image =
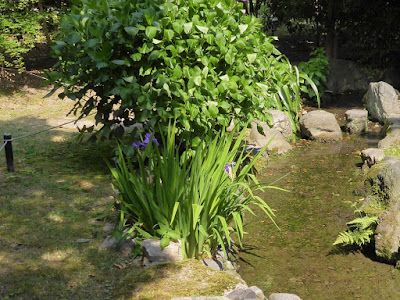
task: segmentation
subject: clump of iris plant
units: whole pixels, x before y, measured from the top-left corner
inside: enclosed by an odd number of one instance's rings
[[[143,141],[136,141],[132,143],[132,147],[138,149],[145,150],[150,141],[152,140],[153,144],[154,144],[157,146],[159,146],[159,143],[155,137],[150,133],[146,133],[145,138]]]

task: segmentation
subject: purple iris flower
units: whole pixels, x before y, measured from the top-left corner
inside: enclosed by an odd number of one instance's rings
[[[233,167],[236,166],[236,162],[230,162],[232,163],[227,163],[224,168],[224,172],[225,171],[227,175],[231,174],[232,170]]]
[[[138,149],[144,147],[144,144],[142,143],[143,142],[137,141],[132,143],[132,147]]]
[[[152,138],[152,134],[150,133],[146,133],[145,138],[143,142],[139,141],[136,141],[132,143],[132,147],[138,149],[142,149],[142,150],[146,149],[147,146],[150,141],[151,137],[153,142],[156,146],[159,146],[159,143],[156,138]]]
[[[145,138],[144,142],[143,140],[144,145],[148,146],[146,145],[149,143],[152,136],[152,134],[150,133],[146,133]],[[153,142],[156,146],[159,146],[159,144],[156,138],[154,136],[152,140]]]

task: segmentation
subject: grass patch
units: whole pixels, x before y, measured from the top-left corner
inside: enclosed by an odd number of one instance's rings
[[[113,296],[118,299],[127,299],[131,300],[142,299],[170,299],[174,297],[195,296],[222,296],[224,292],[227,288],[233,288],[238,284],[244,282],[236,276],[222,272],[212,270],[202,264],[197,260],[192,259],[173,263],[167,263],[153,266],[145,270],[141,269],[136,269],[130,272],[118,283]]]

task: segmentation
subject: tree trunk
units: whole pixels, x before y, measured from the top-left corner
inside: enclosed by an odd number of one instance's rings
[[[326,27],[327,27],[327,34],[325,44],[326,53],[327,57],[329,60],[338,58],[337,57],[337,50],[338,44],[336,32],[335,28],[336,18],[335,14],[336,12],[336,1],[334,0],[329,0],[328,5],[328,11]]]

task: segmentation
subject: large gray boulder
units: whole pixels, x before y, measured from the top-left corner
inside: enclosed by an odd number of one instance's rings
[[[339,125],[334,115],[334,114],[321,110],[318,110],[309,112],[301,117],[300,122],[300,129],[302,135],[313,140],[326,141],[337,141],[342,140],[342,133]]]
[[[368,77],[354,61],[340,59],[330,60],[330,71],[328,76],[327,87],[333,94],[352,93],[364,93],[367,91],[369,82]]]
[[[290,118],[285,112],[277,110],[268,110],[268,113],[270,113],[272,117],[272,128],[277,130],[287,139],[291,137],[293,133],[293,129],[292,124]]]
[[[368,89],[367,93],[363,96],[363,101],[365,104],[371,118],[378,121],[382,124],[386,122],[391,115],[396,114],[400,114],[399,97],[399,92],[395,90],[392,86],[385,82],[381,81],[379,82],[371,82]]]
[[[271,128],[264,122],[259,123],[262,128],[263,128],[264,134],[262,134],[258,131],[256,122],[252,122],[251,125],[250,138],[255,142],[257,146],[262,148],[268,144],[267,149],[269,151],[277,151],[279,155],[285,153],[292,149],[292,147],[286,140],[282,134],[278,130]]]

